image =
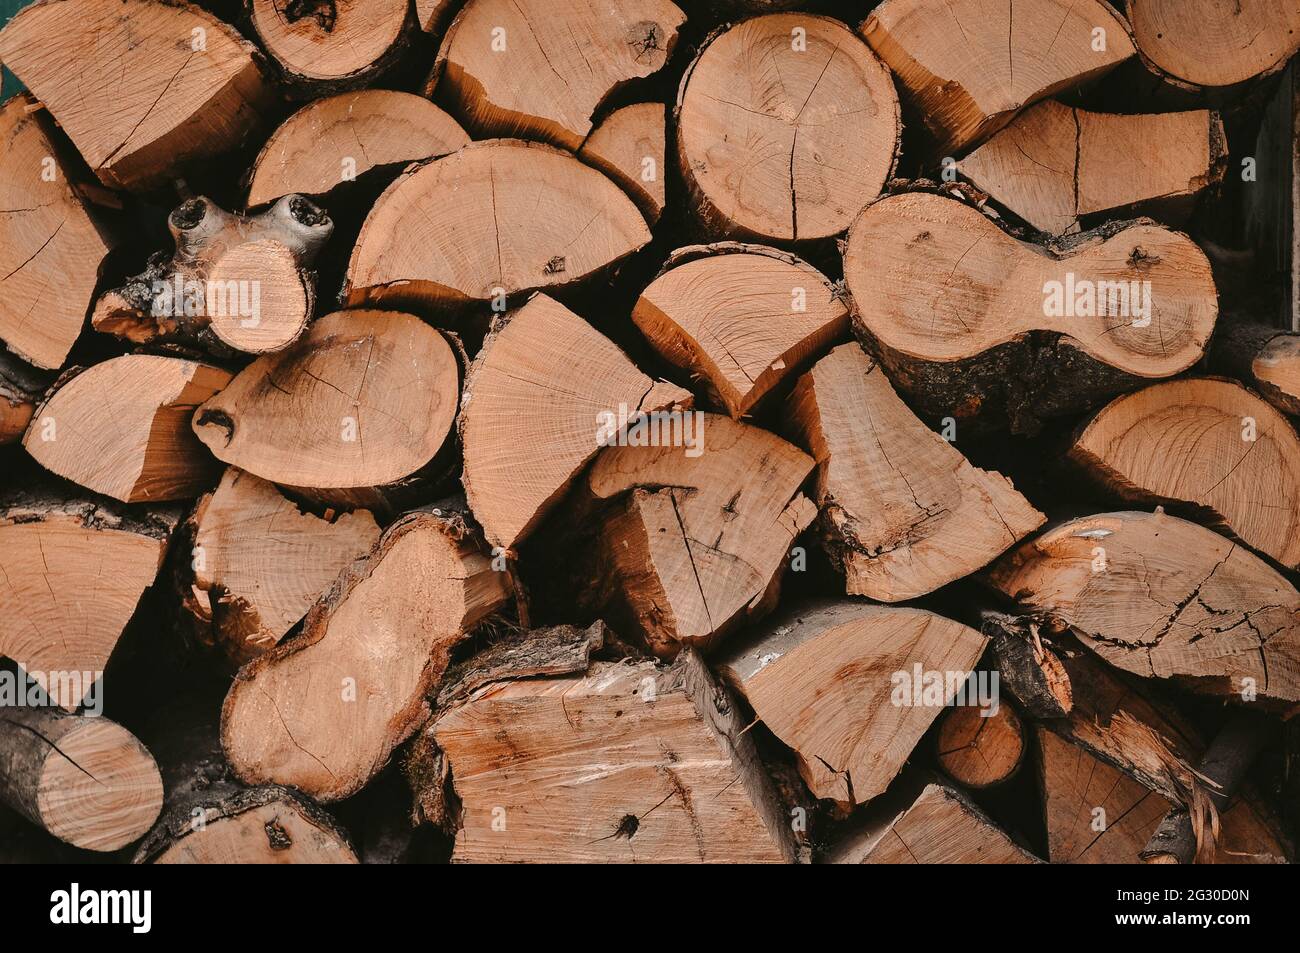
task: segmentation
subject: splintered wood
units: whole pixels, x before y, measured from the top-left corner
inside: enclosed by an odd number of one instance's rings
[[[619,0],[29,0],[0,26],[0,59],[19,90],[0,110],[0,862],[103,860],[148,864],[599,863],[1158,864],[1290,862],[1300,828],[1300,328],[1289,321],[1300,276],[1300,9],[1294,0]]]

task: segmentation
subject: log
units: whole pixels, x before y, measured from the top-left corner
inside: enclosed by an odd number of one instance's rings
[[[4,276],[4,295],[0,297],[0,342],[25,360],[47,370],[61,367],[81,331],[107,256],[117,242],[104,216],[82,198],[80,160],[65,147],[49,117],[30,96],[16,95],[0,109],[0,273]],[[60,294],[45,294],[56,281]],[[31,320],[39,305],[40,320]]]
[[[1219,114],[1203,110],[1164,114],[1124,115],[1085,111],[1049,99],[1027,109],[959,163],[961,174],[1021,218],[1042,231],[1057,235],[1077,229],[1082,217],[1139,210],[1175,222],[1185,221],[1200,194],[1223,180],[1228,158],[1226,134]]]
[[[803,369],[833,342],[844,337],[849,327],[848,310],[836,285],[801,258],[763,246],[732,243],[679,248],[637,300],[631,318],[658,353],[699,380],[715,403],[736,420],[749,415],[769,392]]]
[[[1034,864],[1042,861],[1018,845],[960,791],[941,783],[928,783],[916,794],[916,785],[907,787],[856,822],[830,849],[825,862],[837,864]]]
[[[1248,323],[1235,323],[1220,329],[1212,341],[1211,356],[1212,365],[1244,382],[1286,415],[1300,415],[1300,334],[1288,332],[1280,328]]]
[[[576,155],[579,159],[599,170],[622,187],[629,195],[652,227],[658,222],[665,208],[665,174],[666,110],[662,103],[637,103],[614,110],[601,121],[584,140]]]
[[[409,16],[410,0],[247,0],[248,18],[257,37],[281,73],[282,80],[304,96],[350,89],[372,81],[394,64],[405,48],[409,32],[414,26]]]
[[[379,198],[362,228],[349,264],[344,296],[350,307],[369,302],[397,302],[423,308],[505,301],[504,297],[542,288],[558,290],[595,277],[647,243],[651,237],[644,218],[624,192],[605,176],[569,155],[540,144],[511,140],[496,140],[472,144],[455,153],[403,173]]]
[[[315,308],[315,275],[308,269],[333,232],[333,222],[320,208],[300,195],[287,195],[259,215],[247,216],[228,213],[203,196],[188,200],[170,214],[167,222],[176,249],[169,262],[162,252],[153,256],[144,272],[129,279],[124,286],[107,292],[97,301],[92,318],[93,329],[136,343],[177,342],[207,346],[222,355],[235,351],[258,354],[284,349],[302,334]]]
[[[592,0],[470,0],[445,32],[434,69],[434,99],[459,118],[474,138],[510,137],[538,140],[576,152],[593,128],[593,116],[613,92],[662,68],[672,52],[686,15],[669,0],[646,0],[613,6]]]
[[[460,367],[448,338],[411,315],[389,311],[357,310],[337,312],[318,319],[291,348],[261,357],[239,373],[225,389],[197,409],[192,430],[217,458],[322,505],[381,507],[401,495],[402,483],[431,467],[449,435],[456,411]]]
[[[231,375],[218,367],[180,358],[139,354],[123,356],[65,374],[36,412],[23,441],[28,454],[47,469],[90,490],[127,503],[172,501],[195,497],[217,480],[220,471],[190,431],[189,420],[197,407],[231,382]]]
[[[359,860],[347,834],[331,815],[291,788],[274,785],[244,786],[234,779],[222,753],[215,726],[199,719],[199,714],[181,707],[180,711],[167,710],[171,722],[163,733],[165,747],[156,747],[166,793],[162,816],[140,843],[131,862],[139,864],[358,864]]]
[[[50,384],[49,376],[31,367],[5,351],[0,351],[0,445],[16,443],[23,437],[42,396]]]
[[[24,8],[0,33],[0,58],[48,109],[101,181],[112,188],[143,189],[165,185],[191,161],[204,160],[238,147],[259,125],[261,112],[270,106],[270,91],[255,57],[255,48],[228,25],[198,7],[180,0],[130,0],[106,5],[98,0],[41,0]]]
[[[900,140],[898,100],[888,71],[841,21],[804,13],[779,13],[748,20],[711,38],[683,76],[676,107],[678,160],[696,217],[707,236],[783,244],[827,238],[844,231],[860,208],[878,196],[893,173]]]
[[[7,707],[0,710],[0,798],[31,821],[61,840],[83,849],[106,852],[121,848],[143,835],[156,820],[162,805],[163,786],[153,757],[130,732],[104,717],[75,715],[45,707]]]
[[[796,860],[791,822],[761,766],[752,740],[734,705],[693,651],[686,651],[669,667],[653,662],[594,662],[586,672],[548,678],[505,679],[481,688],[466,701],[439,713],[430,730],[444,755],[463,811],[452,858],[454,862],[776,863]]]
[[[1004,783],[1016,775],[1023,761],[1027,743],[1024,725],[1020,717],[1009,703],[1004,701],[987,711],[968,706],[959,706],[947,710],[940,722],[936,742],[936,752],[939,765],[948,776],[968,789],[981,790]]]
[[[1116,496],[1131,502],[1187,503],[1224,525],[1246,544],[1290,568],[1300,567],[1300,534],[1295,530],[1300,516],[1292,501],[1300,499],[1300,439],[1288,420],[1272,406],[1237,383],[1224,379],[1202,378],[1164,382],[1120,398],[1107,405],[1082,428],[1069,451],[1069,458]]]
[[[1011,552],[988,572],[991,585],[1026,608],[1072,628],[1085,645],[1112,665],[1141,676],[1178,679],[1194,690],[1251,701],[1300,701],[1300,593],[1281,575],[1249,551],[1206,528],[1157,511],[1153,514],[1136,512],[1107,513],[1068,521]]]
[[[1135,53],[1127,25],[1108,4],[1097,0],[1023,0],[1018,4],[990,4],[980,0],[884,0],[861,25],[858,32],[893,73],[911,107],[917,112],[932,142],[930,158],[958,156],[998,131],[1026,106],[1103,75]]]
[[[1272,0],[1245,0],[1232,6],[1208,0],[1127,0],[1127,10],[1138,52],[1147,68],[1165,80],[1188,91],[1225,93],[1234,87],[1279,71],[1300,47],[1300,9],[1289,3]]]
[[[345,182],[354,181],[372,170],[438,157],[454,152],[470,142],[467,134],[450,116],[424,98],[408,93],[382,89],[371,89],[318,99],[301,108],[275,130],[253,162],[246,205],[253,209],[294,193],[317,197],[327,196]]]
[[[795,606],[761,625],[717,656],[717,671],[773,733],[795,752],[798,770],[814,796],[833,800],[848,811],[884,792],[942,708],[955,702],[955,693],[980,656],[987,641],[971,628],[924,610],[880,606],[843,598]],[[913,678],[913,667],[938,674],[945,683],[925,704],[918,704],[904,684]]]
[[[786,410],[791,429],[817,461],[816,498],[820,508],[824,547],[845,578],[845,592],[887,602],[906,600],[933,591],[982,567],[1046,521],[1003,475],[975,468],[949,442],[927,428],[898,397],[880,366],[854,342],[837,347],[799,379]]]
[[[199,499],[186,527],[193,543],[187,589],[181,602],[194,618],[202,642],[219,647],[237,665],[242,665],[281,641],[344,569],[369,552],[381,534],[372,514],[363,510],[323,519],[300,509],[271,484],[231,466],[215,490]]]
[[[51,494],[10,494],[0,507],[0,655],[14,660],[32,677],[42,676],[50,703],[75,711],[101,674],[145,590],[152,585],[162,565],[170,538],[181,516],[174,508],[127,509],[103,500],[60,499]]]
[[[658,383],[642,373],[616,346],[571,311],[545,295],[537,295],[522,307],[497,319],[467,375],[458,428],[464,452],[463,482],[468,501],[490,544],[512,550],[558,501],[576,476],[599,450],[604,414],[616,418],[688,403],[691,395],[673,385]],[[541,412],[547,424],[540,432],[532,423]]]
[[[1171,805],[1169,801],[1116,768],[1041,726],[1036,729],[1040,777],[1047,831],[1049,860],[1054,863],[1097,864],[1129,864],[1137,862],[1138,854]]]
[[[415,7],[417,19],[421,29],[430,34],[440,35],[451,19],[452,15],[460,4],[460,0],[415,0]]]
[[[599,581],[596,588],[610,593],[605,609],[616,619],[615,628],[639,636],[657,656],[672,658],[683,645],[706,649],[731,631],[766,614],[775,604],[787,558],[797,535],[816,517],[816,508],[798,489],[814,466],[811,458],[771,433],[718,415],[686,411],[667,418],[641,418],[599,453],[588,474],[586,491],[610,513],[593,522],[599,533],[591,575]]]
[[[1038,626],[1034,621],[1023,622],[1016,617],[994,612],[986,612],[981,615],[981,632],[991,640],[991,647],[997,662],[1000,684],[1008,689],[1025,713],[1036,719],[1062,718],[1069,715],[1073,706],[1072,690],[1068,674],[1056,653],[1044,646],[1038,635]]]
[[[369,557],[344,571],[327,594],[309,612],[301,633],[254,659],[239,672],[222,707],[221,743],[237,777],[246,784],[274,783],[294,787],[318,801],[335,801],[357,792],[375,776],[393,753],[430,715],[428,700],[446,669],[450,650],[479,622],[502,607],[510,594],[506,573],[496,573],[475,532],[457,512],[428,509],[407,514],[388,528]]]
[[[845,255],[845,279],[855,303],[854,329],[884,362],[891,378],[925,415],[962,419],[1005,411],[1015,432],[1035,432],[1047,417],[1082,410],[1123,390],[1184,371],[1201,358],[1217,318],[1217,299],[1208,259],[1189,238],[1144,220],[1112,224],[1062,243],[1043,245],[1014,239],[974,208],[934,194],[914,192],[887,197],[865,208],[850,229]]]

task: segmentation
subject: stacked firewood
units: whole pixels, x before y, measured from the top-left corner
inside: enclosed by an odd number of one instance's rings
[[[942,863],[1287,862],[1300,817],[1300,333],[1300,67],[1300,6],[1211,0],[884,0],[880,3],[708,0],[36,0],[0,30],[0,59],[26,88],[0,107],[0,800],[0,858],[168,862],[534,861]]]

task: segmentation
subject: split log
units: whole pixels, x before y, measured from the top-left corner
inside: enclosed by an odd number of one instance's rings
[[[830,237],[844,231],[858,210],[879,195],[893,172],[900,141],[899,103],[888,71],[842,22],[821,15],[793,13],[754,17],[712,38],[684,74],[676,108],[678,160],[702,228],[712,237],[789,243]]]
[[[654,662],[594,662],[585,674],[497,681],[478,690],[468,700],[439,713],[431,731],[446,759],[462,809],[453,862],[525,862],[752,863],[793,861],[796,857],[790,817],[780,803],[735,706],[694,653],[687,650],[670,668]]]
[[[579,471],[598,453],[605,416],[616,419],[620,430],[626,420],[640,412],[689,403],[690,394],[672,385],[656,382],[640,372],[614,344],[573,313],[545,295],[534,296],[526,305],[498,319],[468,373],[458,427],[464,450],[463,481],[468,501],[490,544],[511,550],[530,532],[561,497]],[[537,419],[546,421],[543,429],[532,426]]]
[[[825,862],[840,864],[1033,864],[1042,862],[1018,845],[962,793],[941,783],[931,783],[916,791],[920,784],[906,785],[880,805],[874,807],[832,846]]]
[[[1040,779],[1047,830],[1049,858],[1052,863],[1099,864],[1129,864],[1137,862],[1138,854],[1169,808],[1171,802],[1110,765],[1041,726],[1037,728]]]
[[[460,119],[475,138],[508,137],[540,140],[576,152],[593,128],[593,115],[612,93],[634,80],[658,72],[671,54],[686,15],[669,0],[647,0],[610,6],[593,0],[470,0],[445,33],[435,66],[434,98]]]
[[[166,796],[162,816],[138,846],[132,862],[139,864],[358,864],[358,860],[347,834],[329,814],[292,789],[275,785],[243,786],[232,778],[214,727],[190,717],[184,712],[167,711],[171,720],[162,743],[154,746],[160,764]]]
[[[1219,329],[1212,343],[1211,360],[1214,365],[1246,383],[1283,413],[1300,416],[1300,334],[1287,332],[1280,328],[1253,324],[1234,324]]]
[[[845,577],[846,592],[888,602],[904,601],[932,591],[981,568],[1046,520],[1002,475],[973,467],[947,440],[925,427],[897,395],[879,365],[854,342],[839,346],[798,381],[786,411],[791,427],[818,462],[816,487],[825,548]]]
[[[1207,258],[1189,238],[1146,221],[1115,224],[1048,246],[1015,240],[976,209],[957,201],[921,191],[886,197],[863,210],[850,229],[845,255],[845,279],[855,302],[855,329],[884,362],[892,379],[924,414],[961,419],[1005,408],[1014,432],[1034,432],[1048,416],[1075,412],[1148,380],[1182,372],[1201,358],[1217,318],[1216,290]]]
[[[405,48],[408,30],[414,29],[409,17],[410,0],[247,0],[249,22],[268,54],[279,67],[285,81],[307,95],[347,90],[371,81],[395,63]]]
[[[221,368],[181,358],[127,354],[63,376],[35,414],[23,442],[29,454],[46,469],[93,491],[127,503],[171,501],[196,497],[216,480],[220,470],[191,433],[189,421],[195,409],[229,383],[232,377]]]
[[[187,200],[167,217],[175,251],[169,261],[163,252],[152,256],[145,272],[130,279],[125,286],[105,293],[95,305],[92,321],[94,329],[137,343],[176,341],[208,345],[219,352],[261,353],[283,349],[302,334],[314,310],[316,276],[307,270],[332,233],[333,222],[318,206],[299,195],[282,197],[272,208],[252,217],[228,213],[204,197]]]
[[[1127,13],[1139,54],[1150,70],[1179,87],[1196,92],[1221,91],[1279,71],[1300,47],[1300,9],[1285,0],[1247,0],[1231,5],[1208,0],[1127,0]]]
[[[1016,774],[1024,758],[1027,741],[1023,722],[1010,704],[1004,701],[987,710],[969,706],[958,706],[946,711],[940,723],[936,740],[937,759],[944,772],[964,787],[979,790],[1004,783]]]
[[[1272,406],[1235,382],[1205,377],[1161,383],[1115,400],[1098,412],[1077,436],[1068,456],[1121,499],[1146,505],[1154,502],[1191,504],[1225,525],[1246,544],[1291,568],[1300,566],[1300,439],[1288,420]]]
[[[182,603],[195,619],[203,641],[218,646],[237,665],[242,665],[279,642],[328,588],[341,571],[369,552],[381,533],[372,515],[363,510],[326,519],[302,511],[270,484],[232,467],[227,470],[216,490],[200,499],[189,519],[188,531],[193,543],[190,584]]]
[[[298,111],[277,128],[254,160],[246,205],[251,209],[294,193],[318,197],[327,195],[342,183],[352,181],[375,169],[447,155],[469,143],[469,137],[451,117],[423,97],[392,90],[374,89],[317,99]]]
[[[32,364],[49,369],[61,367],[82,329],[106,258],[116,242],[101,214],[82,199],[80,161],[66,150],[52,122],[37,102],[21,94],[0,107],[0,272],[4,277],[4,295],[0,297],[0,338],[5,346]],[[58,294],[46,293],[52,286],[58,288]]]
[[[453,13],[460,4],[460,0],[415,0],[415,7],[418,24],[425,32],[436,35],[440,35],[447,25]]]
[[[994,612],[982,613],[981,632],[991,640],[991,647],[997,662],[1000,684],[1009,690],[1026,714],[1039,719],[1063,718],[1069,715],[1073,706],[1072,690],[1067,672],[1057,655],[1044,646],[1038,636],[1038,624],[1030,619],[1023,624],[1016,617]]]
[[[260,113],[271,105],[269,89],[255,58],[255,49],[232,28],[200,8],[178,0],[129,0],[108,4],[95,0],[43,0],[25,7],[0,33],[0,58],[45,105],[105,185],[136,190],[166,184],[190,160],[203,160],[237,147],[260,122]]]
[[[763,624],[720,655],[716,663],[720,675],[745,699],[768,728],[795,752],[800,773],[815,797],[832,799],[846,809],[873,799],[889,786],[929,726],[954,696],[981,655],[987,640],[968,627],[926,611],[873,605],[841,598],[796,606]],[[937,675],[941,686],[926,699],[918,686],[911,685],[915,669]]]
[[[5,500],[0,509],[0,656],[16,661],[31,677],[44,676],[44,689],[52,704],[75,710],[101,674],[144,591],[154,583],[181,513],[171,508],[125,510],[106,501],[65,500],[47,496],[21,494]]]
[[[1267,725],[1252,713],[1238,711],[1233,714],[1208,747],[1197,766],[1197,774],[1205,783],[1205,803],[1197,803],[1172,811],[1161,821],[1140,853],[1143,862],[1161,864],[1187,864],[1200,859],[1213,857],[1220,832],[1219,811],[1225,811],[1252,764],[1269,739]]]
[[[50,384],[49,376],[36,370],[4,351],[0,350],[0,445],[18,442],[26,431],[40,399]]]
[[[816,506],[798,491],[814,464],[811,458],[773,434],[722,416],[688,411],[669,420],[645,418],[632,422],[623,437],[601,451],[588,474],[587,491],[612,511],[598,520],[600,543],[590,552],[597,562],[591,572],[609,595],[606,606],[621,631],[637,633],[655,654],[670,659],[683,645],[705,649],[729,632],[768,613],[776,603],[785,562],[796,537],[816,516]],[[678,440],[668,432],[675,427],[682,432]]]
[[[798,257],[762,246],[731,243],[681,248],[672,254],[656,279],[643,291],[632,312],[632,319],[654,348],[674,365],[686,369],[706,387],[710,397],[735,419],[747,416],[772,389],[804,368],[849,329],[848,311],[841,293],[829,279]]]
[[[1195,690],[1253,701],[1300,701],[1300,593],[1280,574],[1248,550],[1207,529],[1156,510],[1155,514],[1132,512],[1103,514],[1070,521],[1019,547],[994,566],[988,577],[993,586],[1026,608],[1072,628],[1084,644],[1109,663],[1141,676],[1178,679]]]
[[[620,185],[634,201],[652,227],[659,221],[665,206],[664,164],[665,160],[666,118],[665,107],[660,103],[639,103],[617,109],[604,118],[588,136],[576,154],[579,159],[596,168]]]
[[[551,147],[514,140],[497,140],[472,144],[455,153],[403,173],[379,198],[362,228],[349,265],[344,294],[350,307],[369,302],[395,301],[430,307],[503,300],[506,296],[541,288],[562,289],[606,270],[647,243],[651,237],[645,219],[622,190],[598,171]]]
[[[141,837],[155,821],[162,806],[163,786],[153,757],[128,730],[102,716],[75,715],[45,707],[7,707],[0,710],[0,799],[57,838],[85,850],[114,851]]]
[[[1203,110],[1164,114],[1125,115],[1090,112],[1049,100],[1029,108],[960,162],[960,173],[1035,228],[1057,235],[1076,229],[1082,217],[1138,209],[1172,221],[1185,221],[1200,193],[1223,180],[1228,156],[1226,135],[1219,114]]]
[[[1107,3],[1096,0],[1030,0],[1002,5],[976,0],[884,0],[858,30],[896,77],[933,141],[933,157],[957,156],[992,135],[1026,106],[1103,75],[1136,52],[1126,24]]]
[[[435,690],[448,663],[449,652],[474,626],[504,605],[510,593],[507,575],[495,571],[476,534],[458,513],[429,510],[410,513],[389,527],[370,556],[342,573],[328,594],[310,610],[301,634],[280,644],[241,668],[222,708],[222,744],[237,777],[247,784],[275,783],[294,787],[320,801],[335,801],[359,791],[381,770],[395,749],[429,717],[428,696]]]
[[[385,507],[402,495],[403,484],[433,465],[448,436],[456,413],[460,367],[452,347],[441,333],[411,315],[394,312],[361,310],[337,312],[318,319],[292,347],[260,358],[239,373],[229,385],[195,412],[193,430],[217,458],[323,505]]]

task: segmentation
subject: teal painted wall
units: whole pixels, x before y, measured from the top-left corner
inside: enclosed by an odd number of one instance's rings
[[[17,11],[28,4],[32,0],[0,0],[0,27],[15,15]],[[0,93],[0,101],[6,100],[23,87],[6,67],[3,71],[3,84]]]

